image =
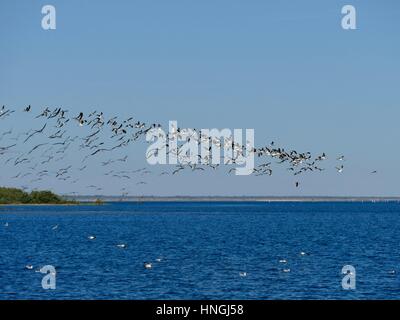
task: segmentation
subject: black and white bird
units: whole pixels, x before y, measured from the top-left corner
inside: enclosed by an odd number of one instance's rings
[[[335,167],[338,173],[342,173],[344,168],[344,166],[342,165],[339,167]]]

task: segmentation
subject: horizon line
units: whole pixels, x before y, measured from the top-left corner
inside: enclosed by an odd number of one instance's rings
[[[71,199],[78,199],[89,202],[97,200],[108,202],[132,202],[151,201],[155,202],[170,201],[217,201],[253,201],[268,202],[277,201],[281,202],[290,201],[294,202],[295,201],[299,202],[303,201],[314,202],[330,202],[328,201],[337,202],[343,201],[345,202],[368,201],[372,202],[375,201],[400,201],[400,196],[220,196],[216,195],[212,196],[181,196],[177,195],[173,196],[148,195],[134,196],[109,195],[61,195],[64,197]]]

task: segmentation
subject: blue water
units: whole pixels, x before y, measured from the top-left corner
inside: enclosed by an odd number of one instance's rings
[[[48,206],[0,207],[0,299],[400,299],[400,203],[387,203],[121,203],[98,206]],[[41,285],[43,274],[34,271],[45,265],[54,265],[57,271],[55,290],[44,290]],[[356,290],[343,290],[341,268],[349,264],[356,268]],[[152,269],[144,269],[144,262],[152,262]],[[121,242],[129,246],[125,249],[116,247]],[[88,235],[96,235],[95,241],[88,240]],[[34,265],[33,271],[25,269],[28,264]],[[279,263],[280,259],[287,259],[287,264]],[[246,272],[247,276],[239,276],[240,272]],[[398,271],[391,275],[390,270]]]

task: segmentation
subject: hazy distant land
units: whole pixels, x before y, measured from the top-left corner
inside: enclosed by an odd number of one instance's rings
[[[64,195],[63,199],[74,200],[80,202],[94,202],[100,200],[106,202],[389,202],[396,202],[400,201],[400,197],[388,197],[366,196],[344,196],[340,197],[322,196],[308,196],[304,197],[286,196],[108,196],[104,195],[88,196],[83,195],[79,196],[70,196]]]
[[[27,205],[32,204],[65,204],[94,203],[101,204],[105,202],[390,202],[400,202],[400,197],[356,196],[344,196],[340,197],[328,196],[306,196],[302,197],[296,196],[123,196],[91,195],[57,195],[50,191],[39,191],[25,192],[23,189],[0,187],[0,204],[23,204]]]

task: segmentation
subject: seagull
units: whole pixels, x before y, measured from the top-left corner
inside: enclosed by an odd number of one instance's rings
[[[126,249],[127,248],[127,244],[117,244],[118,249],[119,248]]]
[[[323,153],[323,154],[317,157],[316,160],[318,161],[322,161],[326,159],[327,158],[325,153]]]
[[[336,159],[339,161],[344,161],[345,159],[343,155],[341,156],[340,156]]]
[[[145,269],[151,269],[152,267],[152,263],[147,262],[145,263],[144,264]]]
[[[302,256],[306,256],[307,254],[308,253],[301,251],[303,252],[300,252],[301,257]]]
[[[91,235],[87,238],[90,240],[95,240],[96,238],[96,236]]]
[[[29,134],[29,135],[24,141],[25,144],[30,138],[39,133],[41,134],[43,132],[47,125],[47,124],[46,122],[42,128],[37,130],[33,130],[33,133]]]
[[[388,273],[392,275],[396,274],[396,271],[394,270],[389,270]]]
[[[54,230],[58,229],[59,224],[58,226],[58,224],[54,226],[53,225],[52,230]]]
[[[242,277],[246,277],[247,276],[247,272],[239,272],[239,276]]]
[[[279,260],[279,263],[287,263],[287,260],[286,259],[283,259]]]
[[[344,168],[343,164],[342,166],[338,167],[334,167],[336,168],[338,173],[342,173]]]
[[[284,273],[289,273],[291,271],[290,268],[287,268],[282,270]]]
[[[26,264],[25,269],[30,270],[34,269],[33,268],[33,266],[29,264],[30,265],[27,265]]]

